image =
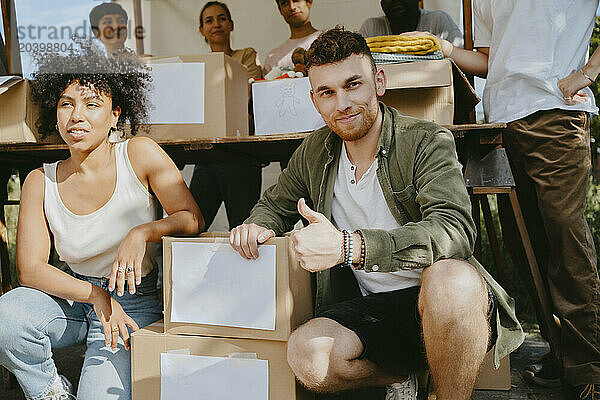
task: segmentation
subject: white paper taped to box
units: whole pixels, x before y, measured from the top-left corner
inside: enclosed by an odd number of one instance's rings
[[[242,399],[247,400],[268,400],[269,394],[268,360],[221,357],[198,356],[167,353],[161,353],[161,400],[177,400],[193,398],[216,400]]]
[[[264,245],[260,247],[260,257],[255,260],[245,260],[227,243],[207,243],[175,242],[172,246],[172,300],[171,321],[267,330],[275,331],[276,265],[276,245]]]
[[[151,105],[147,121],[152,124],[193,124],[204,123],[205,119],[204,113],[205,91],[205,63],[166,62],[150,63],[153,88],[149,94],[149,101]]]
[[[292,79],[282,79],[270,81],[259,81],[252,84],[254,118],[255,122],[255,134],[290,133],[311,131],[326,125],[310,99],[310,83],[308,78],[294,78]]]

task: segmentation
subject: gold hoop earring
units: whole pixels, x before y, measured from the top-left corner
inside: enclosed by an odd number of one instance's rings
[[[55,125],[55,127],[56,131],[60,133],[60,128],[59,130],[58,121]]]

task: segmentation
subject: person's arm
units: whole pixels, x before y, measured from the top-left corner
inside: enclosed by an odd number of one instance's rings
[[[266,190],[243,224],[232,229],[230,236],[230,244],[244,258],[253,259],[258,257],[258,245],[275,236],[280,235],[292,229],[294,225],[300,218],[297,207],[297,203],[300,198],[310,198],[309,191],[302,177],[306,177],[309,172],[305,170],[304,157],[310,135],[293,154],[287,166],[281,173],[276,184]]]
[[[486,78],[488,70],[489,47],[482,47],[478,48],[474,51],[468,50],[455,46],[446,40],[440,38],[443,53],[445,57],[450,58],[465,72],[482,78]]]
[[[116,274],[119,267],[133,267],[133,271],[128,271],[126,275],[130,292],[135,294],[135,285],[141,283],[141,268],[147,242],[160,242],[162,236],[174,234],[194,234],[203,229],[204,221],[200,211],[175,164],[165,152],[152,139],[144,137],[137,137],[130,140],[128,146],[128,155],[134,170],[141,182],[147,183],[148,187],[156,196],[168,216],[164,218],[146,223],[132,228],[119,247],[111,272],[109,284],[109,289],[113,289],[116,285],[118,294],[122,295],[125,284],[125,274]]]
[[[600,50],[597,48],[584,66],[579,70],[573,72],[568,76],[558,81],[558,86],[562,93],[567,104],[573,104],[577,102],[576,94],[581,90],[591,85],[596,79],[600,71]],[[587,96],[582,96],[583,98],[587,98]]]
[[[248,74],[248,78],[258,79],[262,79],[263,75],[262,72],[262,68],[256,50],[252,48],[247,48],[244,54],[243,62],[242,63],[247,69]]]
[[[476,49],[476,51],[467,50],[454,45],[449,41],[441,38],[429,32],[412,31],[401,34],[404,35],[428,35],[436,38],[440,44],[441,50],[445,58],[452,58],[456,64],[460,67],[462,71],[479,77],[484,78],[487,76],[488,65],[489,47],[480,47]]]
[[[106,291],[95,285],[75,278],[48,263],[50,252],[50,234],[43,207],[44,199],[44,172],[40,169],[36,169],[27,176],[22,189],[17,232],[17,271],[20,284],[24,286],[36,289],[57,297],[79,302],[92,304],[104,329],[106,345],[116,349],[119,333],[122,337],[127,350],[129,347],[129,337],[127,326],[134,330],[138,329],[137,324],[123,311],[121,307]]]

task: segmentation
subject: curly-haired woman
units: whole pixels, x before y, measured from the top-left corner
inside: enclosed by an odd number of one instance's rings
[[[122,126],[127,119],[134,131],[146,114],[145,91],[150,79],[147,71],[132,53],[122,52],[108,59],[98,48],[82,45],[80,50],[67,56],[48,55],[40,59],[32,84],[33,97],[41,109],[39,127],[41,134],[59,134],[68,146],[71,157],[32,171],[26,179],[22,190],[17,239],[17,268],[21,286],[0,297],[0,363],[15,374],[28,399],[66,399],[72,397],[65,381],[57,372],[52,356],[52,349],[86,342],[87,348],[78,389],[78,399],[130,399],[130,372],[129,333],[161,318],[161,304],[157,295],[154,250],[162,235],[195,233],[203,228],[203,219],[177,168],[165,152],[151,139],[138,137],[119,143],[108,142],[109,132]],[[52,236],[60,259],[67,264],[62,270],[48,264]],[[156,199],[169,216],[156,220]]]

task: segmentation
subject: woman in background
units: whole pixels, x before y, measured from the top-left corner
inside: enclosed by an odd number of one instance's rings
[[[223,163],[212,163],[196,164],[190,185],[190,189],[205,219],[207,229],[210,226],[222,202],[224,201],[230,229],[239,225],[248,217],[252,208],[258,201],[260,195],[262,176],[262,168],[261,164],[221,162]],[[199,30],[210,47],[212,52],[223,52],[246,67],[249,79],[262,79],[262,69],[255,50],[251,47],[235,50],[231,48],[230,36],[234,26],[231,14],[226,4],[218,1],[210,1],[204,5],[200,12],[199,21]],[[249,124],[252,129],[253,124],[250,117]]]

